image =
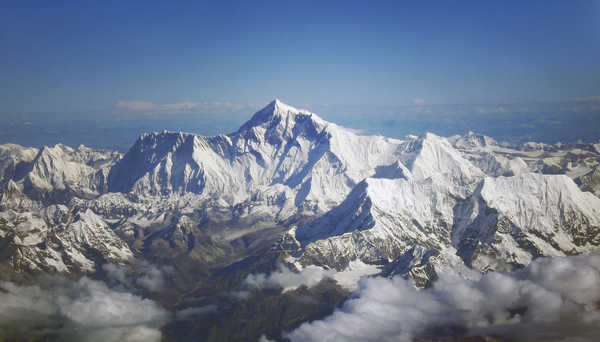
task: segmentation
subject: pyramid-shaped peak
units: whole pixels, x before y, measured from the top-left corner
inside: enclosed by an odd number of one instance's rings
[[[271,124],[277,124],[283,122],[292,121],[296,121],[297,119],[309,117],[314,121],[322,125],[326,123],[326,122],[315,114],[305,109],[299,109],[284,103],[280,100],[276,98],[263,108],[254,114],[251,119],[244,124],[238,131],[242,131],[252,127],[262,125],[266,123]]]
[[[276,114],[295,113],[293,114],[304,112],[308,113],[308,111],[298,109],[283,102],[280,99],[276,98],[268,104],[262,111],[260,112],[265,111],[272,114]]]

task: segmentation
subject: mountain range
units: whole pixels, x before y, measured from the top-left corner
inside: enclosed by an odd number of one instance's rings
[[[3,280],[31,283],[40,275],[103,276],[109,263],[131,268],[146,261],[174,268],[169,289],[153,295],[164,303],[179,303],[191,293],[196,294],[225,271],[243,269],[242,274],[230,284],[234,288],[245,275],[260,269],[258,260],[270,259],[268,270],[282,264],[297,272],[312,266],[341,273],[397,275],[413,280],[417,287],[428,287],[442,274],[455,274],[467,278],[493,271],[506,272],[522,269],[539,257],[572,255],[600,251],[600,144],[562,143],[551,145],[531,142],[517,145],[497,142],[493,138],[471,132],[461,136],[441,137],[431,133],[399,139],[358,135],[354,131],[326,121],[315,114],[275,100],[254,115],[234,133],[209,137],[190,133],[166,132],[142,134],[127,153],[61,145],[41,149],[10,144],[0,145],[0,267]]]

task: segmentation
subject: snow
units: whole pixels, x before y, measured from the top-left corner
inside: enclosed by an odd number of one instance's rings
[[[508,214],[516,219],[519,226],[540,229],[540,227],[553,227],[552,222],[548,221],[551,217],[560,217],[561,210],[573,208],[592,219],[591,225],[600,225],[600,199],[586,192],[582,192],[570,178],[564,175],[544,175],[528,173],[515,177],[485,178],[481,192],[482,197],[488,205]],[[548,214],[540,217],[538,214]]]

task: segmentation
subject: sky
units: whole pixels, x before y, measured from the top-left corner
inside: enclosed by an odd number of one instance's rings
[[[452,117],[457,105],[476,116],[493,112],[497,120],[505,120],[503,108],[530,108],[526,115],[574,115],[573,105],[587,116],[580,122],[586,133],[578,134],[587,139],[600,138],[600,133],[586,126],[600,115],[600,1],[426,1],[413,3],[396,1],[182,1],[178,3],[146,1],[3,1],[0,19],[0,142],[12,141],[24,144],[48,144],[62,140],[107,146],[119,139],[130,142],[143,130],[190,129],[205,135],[231,131],[262,106],[276,98],[370,133],[385,131],[384,121],[404,121],[415,127],[400,125],[390,135],[404,134],[408,129],[423,130],[440,122],[433,117],[414,125],[427,110]]]

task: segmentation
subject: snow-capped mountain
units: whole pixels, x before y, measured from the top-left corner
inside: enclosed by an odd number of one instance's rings
[[[462,187],[460,193],[451,179],[429,178],[424,180],[382,179],[368,178],[354,189],[342,204],[311,223],[295,229],[295,237],[303,247],[300,262],[343,268],[351,261],[357,259],[367,263],[386,264],[401,255],[406,260],[406,251],[416,248],[431,252],[427,257],[438,254],[459,256],[466,265],[484,271],[494,270],[505,271],[528,265],[535,257],[551,255],[569,255],[600,249],[600,200],[590,193],[581,191],[571,179],[564,175],[548,175],[524,173],[517,176],[479,178],[475,188]],[[442,268],[456,258],[438,258]],[[418,256],[423,259],[425,252]]]
[[[76,149],[60,144],[53,147],[44,147],[40,149],[22,147],[17,145],[7,144],[0,148],[1,168],[0,174],[3,183],[7,184],[11,180],[17,184],[29,198],[46,203],[64,203],[73,197],[88,199],[94,198],[108,190],[107,184],[109,170],[120,157],[119,153],[111,151],[95,150],[81,145]]]
[[[564,175],[545,175],[529,173],[512,177],[486,178],[471,197],[455,208],[456,218],[453,233],[453,244],[467,264],[481,270],[511,270],[515,267],[528,265],[533,258],[541,256],[571,255],[597,249],[600,244],[600,199],[588,192],[582,192],[571,179]]]
[[[40,272],[55,273],[75,273],[84,274],[96,271],[97,264],[108,262],[123,262],[132,259],[133,255],[127,244],[119,238],[103,219],[89,210],[82,212],[76,212],[63,205],[59,204],[49,206],[37,211],[18,212],[9,209],[0,212],[0,236],[2,240],[3,266],[21,274]]]
[[[439,272],[468,273],[471,268],[481,271],[515,269],[542,255],[566,255],[599,250],[600,204],[598,197],[598,169],[600,154],[595,144],[527,144],[512,146],[475,133],[446,138],[431,134],[394,139],[377,136],[362,136],[306,110],[298,110],[275,99],[232,134],[207,137],[189,133],[168,132],[143,134],[124,156],[116,152],[60,145],[38,149],[7,144],[0,146],[1,207],[0,214],[0,249],[3,267],[18,272],[93,272],[105,261],[124,263],[140,257],[177,263],[187,270],[226,266],[273,246],[273,250],[289,254],[302,265],[320,265],[342,270],[354,261],[382,266],[387,272],[409,275],[423,285]]]
[[[130,192],[140,195],[163,195],[191,193],[201,195],[205,198],[218,198],[230,205],[236,205],[254,197],[259,197],[266,192],[277,198],[281,207],[286,209],[285,216],[304,208],[317,212],[321,212],[340,202],[356,184],[366,177],[374,174],[377,168],[393,164],[400,156],[401,142],[393,139],[358,136],[339,126],[325,121],[315,114],[304,110],[299,110],[275,100],[262,110],[258,112],[234,134],[205,137],[193,134],[167,132],[142,135],[130,150],[111,170],[109,177],[109,190],[113,192]]]
[[[405,143],[406,148],[402,158],[397,161],[397,168],[401,170],[395,178],[367,178],[349,194],[343,203],[318,219],[295,230],[295,237],[306,249],[301,258],[303,262],[323,264],[344,268],[345,264],[357,258],[365,262],[381,264],[393,260],[417,243],[439,249],[450,242],[450,234],[453,221],[453,209],[457,201],[464,198],[474,190],[476,183],[484,177],[483,173],[466,160],[442,138],[430,133],[420,138],[410,137]]]

